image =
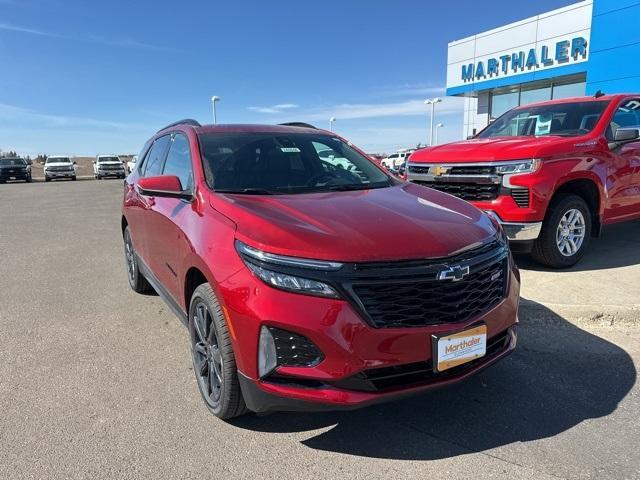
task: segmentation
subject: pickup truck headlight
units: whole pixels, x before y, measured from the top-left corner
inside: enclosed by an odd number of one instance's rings
[[[496,173],[501,174],[508,175],[515,174],[530,173],[535,171],[539,169],[540,165],[540,159],[532,159],[530,160],[524,160],[515,162],[511,162],[500,165],[496,167]]]
[[[265,252],[249,246],[236,239],[235,245],[237,251],[248,268],[261,280],[272,287],[291,292],[331,298],[338,298],[339,294],[329,285],[320,281],[277,271],[268,268],[268,264],[273,264],[274,267],[283,266],[306,268],[316,270],[336,270],[342,267],[341,263],[284,256]]]

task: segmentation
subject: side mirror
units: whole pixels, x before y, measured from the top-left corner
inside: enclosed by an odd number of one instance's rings
[[[618,143],[628,142],[640,139],[640,129],[636,128],[618,128],[615,132],[614,137],[614,141]]]
[[[141,195],[174,198],[176,198],[191,201],[193,200],[193,193],[188,190],[183,190],[180,179],[176,176],[172,175],[161,175],[159,176],[145,177],[138,180],[138,188]]]
[[[75,161],[73,161],[73,165],[77,165],[77,162]]]

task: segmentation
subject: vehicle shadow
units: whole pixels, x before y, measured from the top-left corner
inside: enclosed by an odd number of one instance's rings
[[[567,272],[578,271],[588,271],[629,266],[640,264],[640,221],[633,221],[608,226],[604,228],[600,238],[592,238],[584,257],[575,266],[561,271]],[[514,254],[519,268],[536,271],[556,271],[544,267],[536,263],[529,255]]]
[[[416,460],[441,459],[474,452],[481,452],[505,445],[552,437],[567,430],[588,419],[605,416],[613,412],[635,383],[636,371],[631,357],[621,348],[597,336],[580,329],[536,302],[526,301],[521,310],[518,347],[512,355],[487,370],[459,385],[402,401],[349,412],[329,413],[278,413],[267,416],[245,416],[230,422],[238,427],[261,432],[297,432],[332,427],[302,442],[310,448],[373,458]]]

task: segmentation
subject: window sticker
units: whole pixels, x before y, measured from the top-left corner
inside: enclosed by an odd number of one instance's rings
[[[295,147],[280,147],[281,151],[284,153],[299,153],[301,152],[299,148]]]

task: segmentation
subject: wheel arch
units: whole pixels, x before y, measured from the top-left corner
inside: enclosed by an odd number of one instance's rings
[[[597,238],[600,234],[602,226],[602,206],[603,190],[599,181],[589,177],[580,177],[576,178],[566,178],[557,185],[553,195],[550,200],[549,205],[558,195],[565,194],[573,194],[582,198],[587,204],[591,213],[592,227],[592,236]]]

